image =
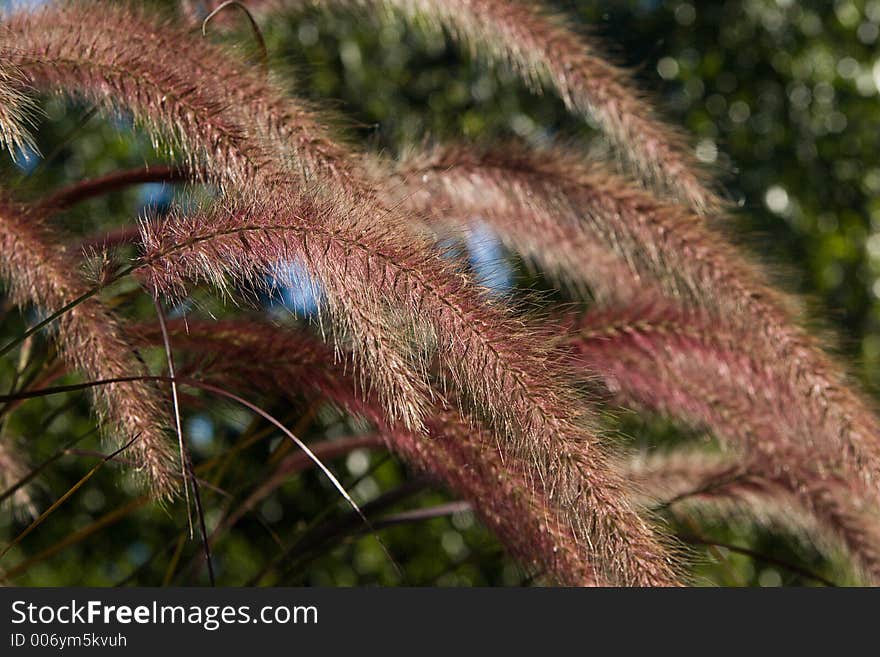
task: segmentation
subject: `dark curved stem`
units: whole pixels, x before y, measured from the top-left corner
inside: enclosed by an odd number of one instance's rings
[[[176,184],[189,182],[193,181],[193,175],[178,167],[161,165],[160,166],[144,167],[119,171],[100,177],[78,182],[57,191],[41,202],[41,206],[57,211],[66,209],[83,201],[136,184],[153,183],[163,183]]]
[[[261,30],[253,15],[244,3],[234,0],[227,0],[221,4],[208,14],[202,23],[202,35],[207,36],[207,25],[217,14],[230,7],[237,8],[245,14],[248,20],[261,52],[261,61],[264,72],[268,75],[269,69],[269,61],[268,50]]]

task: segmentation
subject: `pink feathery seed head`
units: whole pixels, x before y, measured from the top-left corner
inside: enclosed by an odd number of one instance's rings
[[[739,336],[746,337],[754,357],[771,376],[786,376],[796,383],[798,397],[807,399],[814,417],[822,428],[816,435],[846,452],[869,480],[880,475],[880,424],[871,404],[851,384],[842,366],[834,361],[814,338],[798,325],[798,305],[792,298],[770,287],[763,272],[690,210],[662,202],[596,163],[587,164],[560,148],[536,152],[518,147],[481,154],[476,164],[482,171],[495,170],[495,177],[504,180],[508,190],[522,189],[517,193],[527,198],[546,196],[548,189],[568,216],[576,216],[583,232],[617,254],[641,280],[655,281],[662,291],[651,296],[676,298],[684,305],[704,308],[715,320],[736,326]],[[452,166],[468,162],[468,156],[459,152],[437,164]]]
[[[59,91],[86,98],[105,108],[129,111],[157,137],[173,145],[184,155],[192,171],[202,171],[220,185],[241,185],[256,178],[267,184],[283,177],[283,166],[274,164],[261,140],[250,134],[246,117],[229,103],[223,87],[214,79],[200,79],[193,75],[172,45],[193,41],[192,35],[171,25],[156,22],[123,5],[103,5],[98,12],[91,3],[74,2],[15,14],[7,20],[0,35],[0,49],[4,63],[16,67],[34,90]],[[201,46],[206,57],[213,56],[217,67],[226,57],[222,50],[206,43]]]
[[[188,334],[181,324],[171,328],[179,348],[223,355],[211,361],[205,372],[235,386],[246,380],[260,388],[289,391],[316,390],[352,412],[365,416],[392,435],[391,447],[401,452],[412,462],[441,478],[447,485],[468,495],[487,521],[523,560],[542,563],[560,582],[583,583],[595,575],[600,583],[673,583],[667,576],[659,576],[669,565],[637,543],[632,550],[639,555],[640,567],[653,574],[622,579],[620,572],[632,569],[631,555],[605,553],[605,546],[595,541],[597,532],[588,528],[588,522],[621,523],[621,519],[605,511],[594,521],[588,518],[596,513],[547,489],[535,475],[533,461],[509,449],[497,435],[480,428],[476,422],[460,419],[437,398],[434,411],[426,418],[431,440],[388,426],[383,413],[367,398],[356,396],[354,383],[343,374],[344,368],[331,368],[327,348],[306,334],[282,330],[266,325],[240,322],[200,323],[188,322]],[[606,480],[593,461],[584,469],[569,469],[570,477],[581,477],[591,482]],[[150,340],[150,327],[139,327],[141,337]],[[626,498],[622,484],[616,494]],[[479,451],[471,443],[481,441]],[[581,487],[596,486],[582,481]],[[609,564],[614,558],[624,563]]]
[[[700,261],[730,259],[732,270],[724,276],[742,278],[745,285],[761,286],[761,295],[792,313],[797,306],[792,300],[766,286],[763,270],[745,258],[720,234],[705,226],[690,209],[658,200],[600,162],[588,159],[577,149],[558,146],[535,149],[519,141],[504,146],[479,149],[459,146],[447,146],[404,156],[402,167],[420,172],[426,178],[436,177],[442,183],[447,172],[457,181],[473,181],[501,188],[504,195],[522,205],[545,206],[547,214],[557,213],[556,222],[576,225],[585,237],[615,253],[646,280],[660,279],[667,294],[711,305],[718,288],[727,285],[727,280],[707,276],[705,272],[695,271],[696,264],[687,262],[697,256]],[[659,239],[669,232],[665,245]],[[679,245],[689,249],[674,249]],[[721,303],[731,303],[726,297]]]
[[[824,427],[811,402],[800,395],[795,383],[755,360],[750,337],[703,313],[657,304],[588,314],[573,326],[572,355],[591,375],[600,375],[621,403],[643,407],[707,429],[746,452],[752,473],[785,487],[830,530],[836,532],[874,578],[880,577],[880,515],[877,488],[867,483],[859,467],[836,447],[835,439],[822,436]]]
[[[174,298],[182,296],[191,282],[204,281],[231,294],[230,282],[264,283],[267,274],[276,275],[281,263],[298,262],[305,265],[312,281],[320,285],[319,299],[335,323],[334,336],[351,344],[355,350],[358,369],[370,382],[387,409],[390,420],[420,431],[429,393],[424,376],[411,364],[413,346],[407,343],[407,336],[395,323],[385,300],[376,294],[375,280],[388,274],[379,258],[363,257],[360,247],[376,250],[375,241],[381,235],[372,227],[335,227],[330,223],[335,206],[326,200],[319,200],[300,194],[296,210],[290,211],[288,203],[255,208],[229,203],[208,212],[172,215],[159,222],[142,224],[143,267],[140,273],[156,296]],[[343,232],[357,234],[358,245]]]
[[[628,389],[627,397],[638,387],[638,396],[655,409],[662,409],[697,424],[708,425],[719,435],[739,435],[751,449],[771,455],[782,448],[807,450],[839,460],[843,458],[833,442],[822,438],[812,406],[800,396],[792,383],[755,358],[751,335],[726,326],[707,314],[654,301],[648,304],[588,313],[569,326],[573,357],[586,365],[590,371],[602,374],[615,390]],[[661,378],[668,383],[662,386],[654,385]],[[686,379],[681,378],[684,372],[690,373]],[[858,471],[851,462],[849,468]]]
[[[663,294],[661,288],[653,281],[641,276],[580,220],[577,208],[572,206],[561,192],[542,178],[520,180],[515,164],[520,148],[510,147],[503,152],[484,151],[459,145],[447,145],[424,151],[408,151],[395,164],[374,159],[374,175],[384,179],[390,205],[400,205],[427,219],[429,228],[444,237],[449,228],[469,230],[476,218],[487,224],[507,247],[533,262],[553,279],[580,297],[588,292],[600,303],[627,303],[638,297]]]
[[[203,38],[194,38],[175,25],[157,22],[148,15],[124,6],[113,7],[119,14],[115,17],[128,27],[127,42],[130,48],[141,48],[158,57],[164,76],[182,76],[205,97],[214,101],[196,122],[202,123],[224,119],[230,126],[237,122],[241,127],[227,129],[228,136],[237,139],[225,139],[225,143],[239,152],[232,159],[259,177],[257,181],[241,180],[237,182],[255,182],[267,187],[283,186],[292,180],[310,185],[326,186],[332,194],[356,193],[370,196],[372,192],[364,186],[352,145],[337,142],[328,126],[334,123],[328,110],[318,112],[305,100],[290,97],[282,84],[275,81],[273,76],[246,64],[230,53]],[[76,25],[92,19],[83,15],[74,8],[59,18]],[[99,21],[93,28],[101,30],[103,25]],[[104,35],[109,40],[115,35]]]
[[[0,147],[5,147],[13,157],[26,157],[38,151],[30,130],[39,111],[36,104],[27,92],[28,88],[24,77],[16,67],[7,61],[4,55],[0,52]]]
[[[41,216],[25,207],[3,199],[0,203],[0,274],[9,284],[12,299],[19,305],[32,304],[44,312],[55,312],[84,295],[89,289],[78,273],[80,263],[45,225]],[[170,496],[177,489],[173,450],[164,431],[166,420],[161,399],[153,386],[142,382],[98,386],[93,393],[99,414],[106,433],[122,444],[137,436],[130,449],[153,492],[160,497]],[[148,374],[123,336],[118,321],[96,297],[91,297],[73,307],[58,319],[55,335],[64,361],[89,379],[97,380]]]
[[[573,113],[599,126],[622,159],[644,183],[662,194],[681,201],[704,214],[725,205],[713,190],[711,177],[705,167],[698,162],[692,147],[681,131],[662,121],[654,107],[636,87],[627,71],[610,63],[599,54],[594,39],[573,29],[569,23],[540,4],[513,0],[256,0],[248,3],[250,13],[264,16],[281,11],[292,11],[314,6],[330,9],[368,10],[371,16],[381,15],[383,10],[399,11],[405,18],[418,18],[418,24],[441,29],[466,46],[472,55],[489,62],[506,64],[532,88],[554,89]],[[209,10],[220,6],[220,0],[212,0],[205,5]]]

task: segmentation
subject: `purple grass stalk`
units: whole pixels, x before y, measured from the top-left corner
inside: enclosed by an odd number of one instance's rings
[[[803,399],[795,384],[755,359],[748,336],[725,328],[706,315],[668,306],[639,307],[589,314],[576,326],[577,335],[572,340],[573,357],[590,377],[600,375],[607,389],[626,405],[636,405],[706,428],[745,452],[749,473],[788,491],[829,530],[836,533],[874,581],[880,581],[880,498],[874,485],[866,481],[857,467],[830,440],[823,440],[813,406]]]
[[[639,496],[647,506],[659,505],[665,509],[682,506],[702,514],[715,517],[744,518],[762,525],[778,527],[809,540],[818,537],[823,544],[840,543],[838,539],[819,523],[787,487],[762,475],[753,473],[747,460],[735,455],[690,448],[633,455],[618,465],[636,489]]]
[[[594,40],[570,26],[562,16],[551,12],[541,4],[516,0],[253,0],[247,4],[250,12],[262,16],[314,6],[330,9],[362,10],[374,17],[386,10],[398,12],[422,25],[444,30],[468,48],[472,55],[491,62],[508,66],[533,89],[550,88],[557,92],[570,111],[594,125],[598,124],[623,162],[647,185],[702,212],[718,209],[724,204],[711,188],[710,177],[681,131],[662,121],[653,106],[635,86],[628,71],[610,63],[600,55]],[[206,3],[209,10],[219,6],[219,0]]]
[[[83,296],[90,288],[78,275],[79,260],[71,256],[44,224],[41,216],[28,208],[3,199],[0,203],[0,276],[8,282],[11,297],[18,305],[33,304],[44,312],[51,312]],[[173,465],[173,451],[164,430],[166,422],[160,397],[152,385],[140,384],[136,386],[107,386],[95,391],[95,401],[106,432],[118,444],[124,444],[137,435],[141,436],[131,447],[142,473],[153,491],[160,498],[169,497],[177,488]],[[91,297],[76,305],[60,318],[56,336],[63,360],[92,380],[146,374],[145,369],[124,337],[117,320],[97,298]]]
[[[511,547],[513,551],[530,564],[538,560],[561,582],[582,584],[589,580],[601,583],[621,582],[619,574],[630,556],[618,554],[621,563],[609,566],[605,546],[594,542],[594,532],[577,517],[581,512],[564,497],[551,494],[533,475],[530,461],[508,451],[493,433],[478,428],[476,423],[461,419],[438,398],[436,413],[427,418],[430,440],[389,425],[376,404],[358,394],[351,379],[336,368],[331,368],[327,347],[305,333],[281,330],[266,324],[242,322],[190,323],[188,335],[182,324],[170,325],[177,347],[195,357],[188,367],[233,386],[248,380],[250,385],[274,391],[315,391],[347,410],[367,417],[390,442],[391,447],[474,502],[487,521]],[[155,327],[141,327],[138,334],[150,344],[156,341]],[[621,481],[618,494],[624,498],[627,494]]]
[[[40,206],[48,212],[60,212],[89,199],[134,185],[146,183],[164,183],[173,184],[190,182],[197,177],[176,167],[165,165],[156,165],[118,171],[99,177],[78,182],[58,190],[40,202]]]

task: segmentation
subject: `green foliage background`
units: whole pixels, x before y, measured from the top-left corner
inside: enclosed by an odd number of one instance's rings
[[[728,194],[738,205],[729,230],[747,249],[776,266],[779,284],[808,296],[817,331],[829,331],[829,345],[852,363],[853,372],[871,392],[880,388],[880,131],[876,130],[880,107],[880,0],[744,0],[687,2],[679,0],[554,2],[585,29],[601,37],[615,60],[630,67],[669,119],[693,134],[700,158],[717,166]],[[364,17],[313,11],[262,22],[273,68],[288,80],[293,91],[332,111],[341,132],[368,148],[394,152],[407,144],[429,140],[507,140],[589,142],[593,134],[567,115],[558,98],[531,94],[512,76],[473,60],[440,35],[408,27],[401,21],[374,22]],[[68,547],[62,542],[138,497],[113,466],[108,466],[0,562],[6,571],[26,564],[13,581],[23,585],[204,584],[204,573],[186,566],[199,554],[198,542],[186,539],[184,506],[144,506]],[[219,584],[245,584],[277,559],[261,583],[347,585],[401,582],[375,539],[344,528],[315,550],[302,539],[312,527],[328,528],[348,513],[324,479],[311,472],[290,481],[218,544],[215,553]],[[55,155],[26,175],[4,157],[2,173],[26,197],[90,176],[162,158],[123,118],[82,120],[90,109],[49,97],[37,137],[43,153]],[[382,530],[383,539],[405,572],[405,584],[518,585],[535,581],[506,559],[492,537],[468,513]],[[2,418],[2,439],[20,442],[37,463],[94,426],[83,394],[34,400]],[[781,567],[718,548],[694,550],[697,574],[710,584],[745,585],[813,584],[812,580]],[[197,463],[224,456],[233,444],[266,428],[238,408],[222,405],[187,416]],[[824,561],[812,547],[753,527],[700,526],[701,535],[752,549],[777,560],[798,562],[836,581],[846,581],[835,564]],[[332,464],[364,502],[397,490],[413,479],[395,459],[379,452],[360,453]],[[87,203],[62,217],[71,235],[87,235],[132,219],[143,203],[143,190],[134,190]],[[281,438],[272,434],[225,461],[225,474],[214,468],[206,478],[237,496],[270,472],[266,463]],[[658,421],[617,414],[608,423],[622,440],[646,444],[706,438]],[[45,471],[35,498],[44,510],[94,464],[94,457],[68,453]],[[322,408],[302,435],[351,432],[350,421]],[[386,512],[439,503],[447,498],[444,492],[422,487],[382,509]],[[5,307],[0,335],[4,344],[34,319]],[[241,29],[226,37],[257,63],[253,39],[242,17]],[[0,538],[11,539],[27,525],[6,512],[0,518]],[[308,410],[268,401],[271,410],[294,425]],[[209,524],[218,519],[225,497],[206,489]],[[0,361],[0,387],[12,386],[17,357]],[[126,301],[126,312],[149,318],[149,303]],[[222,314],[229,311],[205,295],[195,306]],[[93,433],[76,446],[84,451],[100,448]],[[33,346],[38,357],[51,348],[40,340]],[[521,284],[540,285],[523,274]]]

